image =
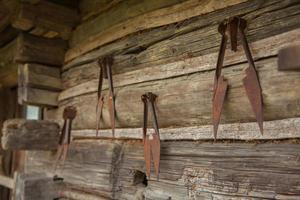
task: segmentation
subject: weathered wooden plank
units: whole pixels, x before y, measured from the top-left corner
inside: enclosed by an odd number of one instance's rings
[[[180,4],[169,7],[163,8],[146,13],[138,16],[132,19],[129,19],[122,23],[120,23],[110,27],[104,31],[100,30],[101,32],[97,31],[96,34],[92,35],[78,44],[77,44],[67,52],[65,59],[66,63],[78,56],[94,49],[102,45],[110,42],[130,34],[136,32],[147,29],[177,22],[199,15],[200,15],[220,9],[243,2],[245,0],[232,0],[224,2],[217,1],[213,0],[199,4],[199,1],[191,0]]]
[[[212,90],[214,70],[208,71],[198,72],[172,78],[136,84],[115,88],[117,118],[115,126],[123,128],[136,127],[141,127],[143,122],[143,105],[140,98],[142,94],[150,91],[158,95],[156,103],[159,123],[160,127],[182,127],[204,125],[211,124],[211,108]],[[270,120],[295,117],[298,116],[299,110],[298,104],[299,100],[299,90],[293,86],[299,84],[299,73],[277,71],[277,57],[272,57],[256,62],[256,64],[261,84],[264,101],[264,117],[266,121]],[[248,63],[244,63],[224,68],[223,73],[230,85],[222,116],[223,123],[256,121],[242,83],[242,80],[245,75],[243,70],[248,67]],[[59,119],[62,113],[64,107],[71,104],[77,107],[78,113],[82,113],[74,120],[74,129],[94,129],[96,126],[96,114],[97,96],[95,92],[87,95],[76,97],[61,103],[59,109],[47,112],[46,116],[50,119]],[[110,128],[109,121],[108,103],[105,103],[103,113],[104,123],[100,126],[104,128]]]
[[[46,173],[44,174],[30,173],[32,174],[19,174],[16,179],[15,191],[14,198],[16,200],[52,200],[60,197],[60,196],[59,192],[62,187],[62,181],[54,181],[52,177],[47,176]]]
[[[33,88],[44,89],[52,91],[58,91],[62,90],[62,85],[60,77],[60,69],[43,65],[28,63],[27,63],[23,65],[19,65],[18,72],[18,76],[19,82],[18,80],[19,87],[29,87]]]
[[[42,64],[57,65],[59,66],[63,64],[64,54],[67,48],[67,43],[64,41],[60,39],[56,39],[44,38],[28,34],[22,33],[18,38],[18,47],[15,53],[14,58],[15,61],[24,63],[27,62],[41,63]]]
[[[71,9],[48,1],[42,0],[34,4],[26,3],[27,2],[20,3],[19,8],[12,21],[12,25],[16,28],[22,30],[27,31],[34,27],[39,27],[44,28],[48,30],[54,31],[59,33],[62,38],[67,39],[69,36],[73,27],[77,24],[78,20],[78,16],[76,10]]]
[[[120,142],[116,141],[116,142],[99,141],[88,146],[79,144],[72,143],[69,150],[68,155],[65,166],[58,166],[58,170],[56,172],[58,175],[64,177],[64,182],[70,183],[72,187],[77,186],[81,184],[80,190],[87,189],[87,191],[94,191],[94,195],[99,195],[103,197],[109,198],[113,198],[113,191],[118,189],[115,185],[115,179],[118,173],[118,168],[117,166],[120,161],[122,153],[122,146]],[[51,169],[55,163],[53,161],[47,160],[50,161],[46,167],[45,170]],[[53,156],[53,153],[48,152],[48,153],[43,154],[45,159],[47,159]],[[69,162],[69,159],[74,159],[78,162]],[[28,173],[32,170],[30,166],[26,170]],[[41,162],[35,159],[34,158],[33,162]],[[36,153],[41,155],[41,152],[34,152]],[[97,164],[99,167],[94,168]],[[32,157],[28,157],[28,159],[32,159]],[[47,172],[51,172],[54,170],[50,170]],[[30,165],[28,162],[28,166]],[[75,176],[73,175],[78,174]]]
[[[186,0],[158,0],[154,1],[140,0],[125,0],[127,1],[122,1],[112,7],[106,12],[100,13],[92,19],[84,22],[78,26],[77,26],[72,35],[70,42],[70,46],[73,47],[77,44],[83,42],[87,39],[94,35],[115,25],[123,22],[129,19],[133,19],[138,16],[161,8],[172,6],[172,5],[184,2]],[[127,29],[129,27],[123,26]]]
[[[54,107],[58,106],[58,98],[59,92],[55,91],[46,90],[27,87],[19,87],[18,90],[18,103],[22,105],[32,105],[46,107]]]
[[[281,120],[268,121],[264,123],[264,133],[262,136],[256,122],[246,123],[220,124],[218,134],[218,139],[252,140],[282,139],[293,138],[300,138],[299,130],[300,131],[300,118],[290,118]],[[214,139],[211,125],[204,125],[206,126],[201,126],[178,128],[164,128],[160,129],[160,140],[201,140]],[[115,133],[115,137],[118,138],[142,139],[142,128],[129,128],[127,129],[116,129]],[[72,133],[73,137],[78,138],[82,138],[95,137],[96,130],[74,130]],[[110,129],[106,129],[104,130],[100,130],[100,136],[105,137],[112,138],[112,133]]]
[[[230,199],[229,196],[259,199],[265,198],[278,199],[298,199],[300,194],[299,181],[300,165],[298,161],[300,148],[299,141],[285,141],[273,143],[236,143],[190,142],[178,141],[176,142],[162,142],[162,151],[160,180],[156,182],[155,177],[148,180],[148,185],[144,194],[150,199],[154,199],[166,197],[171,197],[171,199],[189,199],[212,196],[221,199]],[[132,172],[136,170],[144,171],[143,150],[141,141],[121,140],[123,141],[107,140],[103,141],[99,140],[76,140],[71,146],[70,153],[65,165],[63,173],[66,183],[72,183],[72,187],[101,196],[101,192],[106,190],[102,188],[103,181],[100,177],[105,174],[107,169],[107,164],[111,164],[111,157],[105,157],[104,152],[105,154],[115,152],[114,159],[115,160],[113,173],[116,178],[114,183],[118,190],[114,190],[111,195],[116,199],[130,199],[140,191],[140,187],[132,187],[132,182],[134,177]],[[35,152],[30,152],[28,158],[31,162],[27,163],[27,171],[42,172],[48,170],[49,166],[54,157],[49,153]],[[115,145],[119,146],[117,152],[112,149],[104,151],[108,145]]]
[[[151,67],[177,61],[181,61],[193,57],[200,56],[211,53],[218,52],[221,37],[217,30],[217,24],[227,17],[235,15],[243,15],[248,20],[249,26],[247,29],[247,36],[250,42],[255,41],[278,34],[283,33],[289,30],[299,27],[299,4],[288,1],[250,1],[239,5],[188,20],[183,23],[166,26],[143,32],[137,35],[132,35],[120,40],[104,46],[96,50],[81,56],[63,67],[68,70],[72,66],[93,61],[103,55],[114,53],[116,55],[113,69],[114,73],[122,73],[146,67]]]
[[[100,1],[96,0],[86,0],[84,1],[80,1],[78,6],[81,14],[81,20],[88,20],[88,19],[101,13],[112,8],[114,6],[121,2],[123,0],[104,0]]]
[[[3,134],[1,139],[2,147],[3,149],[8,150],[52,150],[57,148],[60,130],[59,124],[53,122],[45,121],[18,119],[12,119],[6,121],[3,126],[2,133]]]
[[[139,69],[119,74],[117,71],[113,78],[115,87],[120,87],[128,85],[174,77],[182,75],[214,69],[216,65],[218,53],[214,52],[215,53],[207,54],[202,56],[189,58],[175,62],[168,63],[156,66]],[[63,73],[64,88],[68,88],[62,92],[59,97],[59,101],[63,101],[63,100],[88,93],[95,92],[98,90],[98,85],[99,67],[98,62],[94,62],[82,66],[73,68]],[[279,49],[293,45],[300,44],[300,29],[294,29],[294,30],[256,41],[250,44],[254,59],[257,60],[267,57],[276,56]],[[227,51],[224,63],[225,67],[233,64],[245,62],[247,61],[242,48],[240,46],[237,52]],[[107,82],[104,82],[103,88],[105,89],[109,88]]]

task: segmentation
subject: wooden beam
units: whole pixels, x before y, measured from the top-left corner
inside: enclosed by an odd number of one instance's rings
[[[300,138],[299,132],[300,130],[300,118],[289,118],[280,120],[266,121],[264,124],[264,133],[265,134],[261,135],[259,128],[256,122],[242,123],[220,124],[218,134],[218,139],[222,140],[222,139],[245,140],[249,141],[252,140],[266,140],[281,139],[296,138]],[[172,140],[176,141],[181,140],[214,140],[213,134],[212,125],[205,125],[203,126],[199,126],[176,128],[160,128],[160,136],[161,140],[171,141]],[[123,129],[116,129],[115,134],[115,138],[126,139],[142,139],[142,132],[141,128],[127,128]],[[85,130],[73,130],[72,135],[74,139],[95,138],[96,129]],[[99,135],[104,138],[112,138],[112,132],[109,128],[104,130],[100,130]]]
[[[52,150],[57,148],[60,130],[59,125],[53,122],[45,121],[18,119],[11,119],[13,120],[8,120],[4,123],[3,128],[2,142],[2,148],[6,150]]]
[[[15,180],[12,178],[2,175],[0,175],[0,185],[10,189],[14,189],[15,185]]]
[[[203,71],[214,70],[217,60],[218,52],[214,52],[212,53],[195,57],[187,58],[174,62],[148,67],[142,67],[130,72],[132,65],[124,65],[121,69],[120,64],[121,59],[119,59],[116,55],[113,67],[115,73],[113,77],[115,87],[124,87],[133,84],[170,78]],[[75,67],[64,72],[62,75],[65,90],[60,93],[59,100],[61,101],[85,94],[97,92],[98,88],[98,82],[99,66],[97,61]],[[298,28],[275,36],[269,37],[253,42],[250,44],[254,59],[257,60],[267,57],[272,57],[277,55],[279,49],[294,45],[300,44],[300,29]],[[247,62],[244,52],[240,46],[237,52],[227,51],[223,66],[235,65],[233,64]],[[104,81],[103,86],[104,89],[108,89],[108,84]],[[120,73],[125,70],[127,72]]]
[[[28,31],[34,27],[40,27],[48,30],[57,32],[63,39],[67,39],[69,36],[73,27],[76,25],[79,19],[76,11],[72,9],[53,3],[48,1],[42,0],[34,4],[23,2],[20,3],[19,8],[12,21],[12,25],[16,28],[24,31]]]
[[[18,47],[15,53],[15,57],[14,58],[15,62],[19,62],[23,63],[28,62],[32,62],[36,63],[52,65],[61,66],[63,62],[65,52],[67,48],[67,44],[66,41],[60,39],[52,38],[54,39],[40,37],[28,34],[22,33],[18,38]]]
[[[184,60],[190,58],[204,55],[218,51],[221,38],[217,30],[218,24],[226,18],[237,15],[239,16],[243,15],[248,24],[247,31],[247,39],[252,42],[276,35],[299,27],[299,15],[298,11],[300,6],[289,1],[284,1],[272,0],[270,1],[248,1],[239,5],[233,6],[200,16],[185,20],[184,22],[172,24],[130,35],[121,39],[105,45],[83,55],[79,56],[63,67],[66,70],[79,65],[86,64],[108,54],[114,54],[116,61],[113,67],[114,73],[121,73],[137,69],[143,67],[152,67],[167,63]]]
[[[158,118],[160,127],[181,127],[205,125],[211,124],[212,87],[213,83],[214,70],[209,70],[171,78],[152,81],[128,85],[124,87],[115,88],[117,118],[116,119],[116,127],[127,128],[141,127],[143,123],[143,105],[140,96],[146,92],[152,92],[158,95],[156,103]],[[292,72],[278,72],[276,67],[277,61],[277,57],[271,57],[256,62],[257,69],[261,84],[264,103],[264,118],[266,121],[280,118],[292,118],[298,116],[300,109],[297,102],[299,101],[299,91],[296,89],[289,90],[285,89],[295,85],[300,84],[300,74]],[[242,80],[245,75],[244,69],[248,68],[248,63],[243,63],[223,68],[223,73],[230,85],[227,96],[222,115],[222,123],[244,122],[255,121],[254,115],[242,84]],[[97,104],[97,93],[92,93],[86,95],[75,97],[65,102],[61,103],[59,109],[49,111],[46,115],[48,119],[59,119],[65,106],[70,105],[76,106],[78,113],[82,113],[74,121],[73,125],[74,129],[94,129],[96,126],[96,116],[95,107]],[[101,127],[106,128],[110,128],[110,122],[108,106],[105,102],[103,112],[103,121]],[[106,90],[103,95],[108,96]]]
[[[299,141],[281,141],[261,143],[257,142],[215,142],[183,141],[161,142],[161,157],[160,178],[158,182],[154,176],[148,179],[148,186],[140,187],[133,184],[135,171],[145,171],[142,141],[126,140],[77,140],[70,146],[69,155],[66,161],[63,173],[66,182],[72,188],[101,197],[120,199],[124,198],[133,199],[142,189],[142,193],[152,199],[159,196],[168,197],[172,199],[188,199],[192,195],[196,198],[211,195],[224,199],[234,196],[241,198],[268,199],[276,198],[287,199],[299,199],[300,194],[299,185],[300,176],[298,172],[300,168],[299,159],[299,152],[300,148]],[[41,172],[48,171],[53,161],[53,155],[43,152],[30,152],[28,156],[27,171],[32,172]],[[109,148],[107,146],[118,146],[118,150]],[[116,177],[114,182],[108,182],[112,176]],[[111,162],[111,156],[114,152],[114,163]]]
[[[59,68],[51,67],[43,65],[30,63],[28,63],[21,65],[20,63],[18,70],[18,79],[19,79],[18,83],[19,87],[28,87],[32,88],[43,89],[53,91],[61,91],[62,89],[62,85],[60,77],[60,70]]]
[[[17,85],[17,75],[18,67],[17,63],[26,63],[30,62],[56,66],[62,65],[66,48],[66,42],[60,39],[53,39],[43,38],[23,33],[16,39],[6,45],[0,49],[0,57],[1,61],[0,66],[0,83],[5,87],[12,87]]]
[[[59,92],[41,89],[32,88],[28,87],[19,87],[18,90],[18,103],[22,105],[32,105],[44,107],[57,107],[58,105],[58,98]]]
[[[102,29],[93,32],[97,32],[84,40],[77,44],[78,41],[73,40],[72,44],[76,44],[66,53],[65,62],[68,62],[73,59],[96,48],[120,38],[133,33],[143,30],[161,26],[181,21],[189,18],[207,13],[230,6],[240,3],[245,2],[245,0],[232,0],[224,2],[213,0],[199,4],[199,0],[190,0],[174,6],[163,8],[150,12],[143,14],[131,19],[125,21],[112,26],[106,30],[102,31]],[[85,28],[81,29],[86,32]],[[73,34],[76,35],[76,30]]]
[[[87,20],[90,18],[98,15],[110,9],[115,6],[123,0],[104,0],[100,1],[96,0],[87,0],[85,1],[80,1],[79,4],[79,8],[81,15],[82,22],[83,21]],[[119,16],[122,17],[124,16]]]
[[[14,196],[16,200],[22,199],[23,200],[42,200],[40,199],[49,200],[56,199],[61,197],[60,194],[60,190],[61,190],[63,186],[62,181],[54,181],[52,177],[47,176],[46,173],[31,173],[29,174],[20,174],[17,176],[16,183],[16,190]]]

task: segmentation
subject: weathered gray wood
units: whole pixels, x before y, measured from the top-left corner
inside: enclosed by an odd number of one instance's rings
[[[194,18],[181,23],[177,23],[162,27],[145,31],[141,33],[135,34],[101,47],[99,49],[78,57],[65,67],[68,68],[74,65],[92,60],[100,56],[112,53],[117,54],[125,54],[122,63],[117,64],[123,66],[117,71],[120,73],[121,68],[125,66],[129,66],[133,68],[138,65],[138,67],[145,66],[154,66],[158,64],[206,54],[212,52],[217,52],[220,40],[220,36],[217,30],[217,25],[225,18],[236,15],[241,15],[248,20],[249,26],[246,31],[250,41],[254,41],[280,33],[287,31],[293,28],[299,27],[298,21],[299,19],[299,6],[298,1],[280,1],[278,0],[264,1],[251,0],[244,3]]]
[[[18,90],[18,103],[22,105],[32,105],[46,107],[57,107],[58,105],[58,98],[59,92],[55,91],[46,90],[42,89],[38,89],[29,87],[19,87]]]
[[[18,38],[18,47],[14,58],[16,62],[23,62],[21,63],[30,62],[53,65],[58,65],[58,66],[62,65],[64,59],[64,55],[67,48],[67,44],[64,40],[58,39],[56,39],[44,38],[28,34],[22,33]]]
[[[116,126],[124,128],[135,127],[141,127],[143,122],[143,105],[140,96],[146,92],[152,92],[158,95],[156,103],[159,127],[182,127],[204,125],[211,124],[212,87],[213,83],[214,70],[210,70],[162,80],[152,81],[115,88],[117,120]],[[264,118],[266,121],[281,118],[289,118],[298,116],[299,108],[298,103],[300,90],[293,86],[300,84],[300,74],[291,72],[277,72],[277,57],[272,57],[256,62],[264,100]],[[222,115],[222,123],[241,122],[255,121],[254,115],[244,89],[242,80],[245,75],[244,69],[248,67],[247,63],[231,66],[223,69],[223,74],[228,81],[230,86]],[[47,119],[59,119],[65,106],[69,105],[73,105],[77,107],[78,113],[82,113],[74,120],[74,129],[94,129],[96,126],[96,114],[97,96],[95,92],[87,95],[76,97],[61,103],[58,110],[52,110],[46,113]],[[110,128],[109,119],[108,104],[105,103],[103,113],[104,122],[100,127]],[[107,102],[107,97],[104,101]]]
[[[56,173],[64,178],[64,182],[70,184],[71,188],[75,185],[82,185],[82,188],[85,188],[90,191],[95,191],[95,194],[101,194],[101,196],[108,198],[113,198],[113,191],[118,190],[115,180],[117,178],[118,170],[118,164],[121,160],[122,151],[122,147],[121,142],[115,141],[117,142],[106,140],[108,141],[99,141],[86,146],[87,145],[83,145],[71,143],[70,148],[66,162],[65,166],[59,165]],[[54,162],[49,160],[48,166],[49,167],[45,166],[44,170],[50,170],[47,172],[53,172],[49,168],[53,168]],[[48,152],[48,153],[43,154],[45,159],[49,158],[48,156],[52,157],[53,153]],[[25,170],[29,173],[33,170],[36,170],[30,167],[29,167]],[[77,162],[68,163],[70,158],[77,160]],[[33,162],[39,161],[34,158]],[[94,168],[95,165],[98,165],[98,167]],[[31,164],[27,163],[28,167]],[[72,176],[76,174],[79,176]],[[37,170],[38,172],[42,170]]]
[[[162,142],[161,172],[159,182],[155,177],[149,178],[145,193],[149,199],[169,197],[173,199],[192,199],[211,196],[221,199],[226,199],[230,196],[235,196],[241,199],[246,198],[260,199],[264,198],[277,199],[298,199],[300,194],[299,181],[300,175],[299,152],[300,148],[299,141],[285,141],[273,143],[237,143],[189,142]],[[69,155],[62,173],[66,182],[71,184],[73,188],[100,196],[107,193],[107,189],[102,186],[107,181],[107,177],[116,176],[114,183],[116,190],[110,194],[116,199],[132,199],[141,189],[133,184],[134,170],[144,171],[144,166],[142,142],[126,140],[119,141],[103,140],[76,140],[72,143]],[[42,172],[48,170],[49,163],[53,161],[52,154],[44,152],[30,152],[28,158],[31,162],[27,163],[27,171]],[[113,151],[114,169],[110,169]],[[117,151],[106,147],[117,145]]]
[[[60,181],[54,181],[52,177],[47,176],[45,172],[45,174],[32,173],[30,174],[20,174],[17,176],[15,188],[14,200],[52,200],[60,197],[60,196],[59,192],[62,187],[62,182]]]
[[[100,1],[96,0],[87,0],[83,1],[80,1],[78,6],[80,11],[82,21],[83,20],[87,20],[92,17],[94,17],[110,9],[114,6],[121,2],[123,0],[104,0]]]
[[[65,50],[66,50],[66,42],[60,39],[53,39],[43,38],[27,34],[22,34],[16,39],[12,41],[0,49],[0,61],[1,59],[0,68],[0,84],[7,87],[12,87],[17,85],[17,73],[18,65],[15,63],[27,63],[29,62],[61,66],[63,62]]]
[[[280,120],[268,121],[264,123],[264,133],[262,136],[259,130],[258,126],[256,122],[246,123],[220,124],[218,134],[218,139],[224,139],[247,140],[258,140],[279,139],[296,138],[300,138],[300,118],[291,118]],[[214,139],[213,134],[212,125],[206,125],[202,126],[191,127],[175,128],[164,128],[160,129],[160,140],[176,140],[201,140]],[[125,138],[138,139],[142,139],[142,128],[128,128],[126,129],[116,129],[115,133],[115,137],[120,139]],[[96,130],[73,130],[71,135],[75,138],[84,138],[95,137]],[[102,137],[112,138],[112,132],[109,128],[104,130],[100,130],[99,135]]]
[[[62,90],[62,85],[60,77],[60,69],[49,66],[42,65],[38,64],[27,63],[23,65],[19,65],[18,72],[18,83],[19,87],[29,87],[33,88],[44,89],[52,91],[58,91]]]
[[[168,63],[151,67],[143,68],[119,74],[118,73],[113,76],[114,84],[115,87],[123,87],[128,85],[157,80],[175,77],[202,71],[213,70],[216,65],[218,53],[217,52],[197,57],[187,58],[183,60]],[[98,89],[99,66],[97,62],[94,62],[70,69],[62,74],[65,90],[60,94],[59,99],[60,101],[87,93],[96,92]],[[300,29],[294,29],[294,30],[256,41],[250,44],[254,59],[257,60],[277,55],[279,49],[293,45],[300,44]],[[237,52],[227,51],[224,63],[225,67],[233,64],[245,62],[247,61],[242,48],[239,47]],[[103,84],[104,89],[109,88],[106,80]]]
[[[66,62],[67,62],[82,54],[92,50],[102,45],[113,41],[121,38],[125,36],[136,32],[177,22],[196,16],[207,13],[243,2],[246,0],[228,0],[225,2],[223,2],[212,0],[199,3],[199,1],[195,0],[190,0],[177,5],[170,6],[165,8],[158,9],[151,12],[144,12],[144,14],[137,15],[136,17],[127,19],[124,23],[111,24],[107,29],[97,29],[98,26],[93,25],[98,18],[91,22],[93,26],[82,26],[77,29],[81,31],[74,31],[76,32],[83,33],[84,40],[72,42],[72,43],[77,45],[68,51],[66,55]],[[153,7],[153,4],[165,2],[163,3],[165,6],[174,2],[169,0],[170,1],[142,1],[145,5],[142,10]],[[102,22],[106,21],[106,17],[101,17],[100,19]],[[79,37],[81,34],[73,34],[73,37]],[[86,35],[88,28],[91,34]],[[122,18],[118,15],[116,15],[117,19]],[[154,6],[154,8],[159,8],[159,6]],[[113,13],[112,11],[107,13]],[[125,14],[129,16],[129,13]]]
[[[22,30],[27,31],[35,27],[40,27],[49,30],[53,31],[58,32],[61,37],[67,39],[69,36],[73,27],[76,25],[79,19],[76,10],[71,9],[45,0],[41,0],[34,4],[23,2],[20,3],[19,8],[12,21],[12,25],[16,28]]]
[[[60,129],[58,124],[53,122],[38,120],[13,119],[5,121],[2,131],[3,134],[1,139],[2,147],[3,149],[8,150],[52,150],[57,148],[59,136]]]

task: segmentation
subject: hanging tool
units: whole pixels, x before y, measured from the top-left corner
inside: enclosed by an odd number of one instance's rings
[[[247,25],[247,21],[239,17],[233,17],[228,20],[224,20],[219,26],[218,30],[222,37],[218,58],[217,62],[216,71],[214,79],[213,108],[213,117],[214,135],[215,141],[217,136],[218,127],[224,102],[226,97],[226,93],[228,89],[228,82],[221,73],[222,68],[224,59],[227,42],[230,37],[231,49],[233,51],[237,51],[237,40],[239,35],[249,66],[246,70],[246,75],[243,80],[244,87],[246,91],[247,95],[252,107],[252,109],[255,114],[260,130],[261,134],[263,134],[263,105],[262,94],[260,84],[253,59],[248,44],[244,31]]]
[[[291,70],[300,70],[300,45],[296,45],[298,46],[292,46],[284,48],[279,50],[278,55],[278,68],[280,71]]]
[[[59,161],[62,161],[62,164],[63,166],[66,159],[71,138],[72,122],[75,117],[77,112],[75,107],[71,106],[69,106],[64,109],[63,116],[64,122],[59,141],[59,145],[58,147],[56,161],[55,166],[55,170],[58,165]]]
[[[99,81],[98,88],[98,101],[96,109],[96,115],[97,113],[96,121],[97,119],[96,125],[97,123],[96,130],[96,134],[98,137],[98,133],[100,125],[100,121],[102,117],[102,113],[104,101],[104,95],[103,97],[102,92],[103,78],[108,79],[109,91],[109,110],[112,133],[112,134],[114,138],[115,130],[115,112],[116,114],[115,107],[115,100],[113,83],[111,67],[113,63],[113,59],[110,55],[105,57],[101,58],[98,62],[100,69]]]
[[[157,179],[159,178],[160,158],[160,140],[159,131],[155,107],[154,103],[157,97],[156,95],[150,92],[146,93],[141,98],[144,104],[144,113],[143,132],[144,154],[145,161],[146,165],[146,173],[149,178],[150,178],[151,168],[151,159],[153,160],[155,172]],[[148,112],[149,108],[152,115],[152,120],[154,131],[154,133],[148,134],[147,133],[148,116]]]

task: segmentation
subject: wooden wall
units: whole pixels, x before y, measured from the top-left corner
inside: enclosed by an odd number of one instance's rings
[[[278,72],[277,67],[277,58],[278,50],[284,47],[300,43],[300,2],[296,0],[231,0],[227,1],[207,0],[138,1],[133,0],[96,1],[90,0],[79,3],[81,22],[72,32],[62,71],[63,90],[59,96],[59,108],[46,110],[45,117],[60,122],[64,106],[73,105],[77,107],[78,113],[73,125],[75,140],[72,144],[66,164],[56,172],[65,178],[66,187],[63,193],[67,199],[144,199],[199,199],[300,199],[299,123],[300,109],[300,72]],[[248,20],[247,35],[260,79],[264,101],[265,135],[261,136],[242,84],[245,69],[248,65],[240,45],[237,53],[227,52],[223,71],[230,84],[219,133],[221,140],[212,143],[211,106],[213,78],[221,36],[217,31],[218,24],[225,19],[237,15]],[[116,96],[117,124],[117,137],[124,138],[119,140],[90,137],[95,135],[97,91],[99,68],[96,61],[99,57],[111,54],[114,59],[113,74]],[[143,106],[139,96],[150,91],[158,95],[156,104],[163,142],[162,146],[161,173],[159,182],[152,176],[146,183],[143,176],[144,168],[141,138]],[[54,152],[30,152],[27,159],[27,171],[45,171],[50,173],[53,161]],[[104,119],[101,126],[105,129],[100,131],[101,136],[110,137],[108,105],[104,105]],[[109,87],[104,83],[105,93]]]

